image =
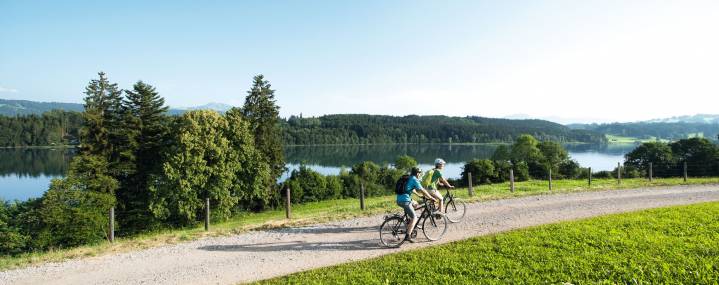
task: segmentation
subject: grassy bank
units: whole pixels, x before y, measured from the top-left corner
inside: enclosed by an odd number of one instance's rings
[[[293,205],[293,218],[287,221],[283,210],[276,210],[240,215],[226,221],[212,224],[209,232],[205,232],[200,223],[196,227],[152,232],[130,238],[119,238],[112,244],[106,242],[76,248],[11,256],[0,256],[0,270],[46,262],[57,261],[70,258],[101,255],[111,253],[124,252],[192,240],[208,236],[219,236],[238,233],[250,230],[295,226],[365,216],[399,210],[394,203],[394,195],[366,198],[367,211],[360,211],[358,199],[343,199]],[[558,193],[632,188],[652,186],[664,186],[688,184],[719,184],[719,178],[692,178],[685,184],[682,179],[656,179],[651,183],[643,179],[624,179],[620,185],[614,179],[595,179],[589,188],[585,180],[554,180],[552,193]],[[467,194],[467,189],[457,189],[456,194],[470,201],[497,199],[544,194],[549,193],[546,181],[516,182],[515,193],[510,193],[508,183],[474,187],[476,195],[470,199]]]
[[[583,283],[620,284],[654,283],[661,284],[716,284],[719,277],[719,202],[656,209],[542,226],[489,236],[475,238],[434,247],[390,255],[374,259],[304,272],[262,282],[266,284],[381,284],[411,282],[421,284],[488,284],[492,283],[509,284],[520,283],[579,284]]]

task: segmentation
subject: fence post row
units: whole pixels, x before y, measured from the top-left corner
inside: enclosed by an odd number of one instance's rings
[[[515,188],[514,183],[514,174],[513,169],[510,169],[510,191],[513,192],[514,192]]]
[[[651,162],[649,162],[649,173],[648,171],[649,181],[652,182],[653,180],[653,163]]]
[[[291,190],[289,186],[286,186],[286,201],[285,206],[286,214],[286,218],[289,219],[291,218]]]
[[[115,234],[114,225],[114,207],[111,207],[109,211],[109,231],[108,238],[111,243],[114,242],[114,232]]]
[[[205,231],[207,231],[209,230],[210,218],[210,199],[208,198],[206,198],[205,205]]]
[[[591,186],[592,182],[592,169],[590,166],[588,169],[588,186]]]
[[[548,174],[549,189],[551,192],[552,188],[552,171],[550,166]]]
[[[472,174],[470,171],[468,174],[468,194],[470,197],[474,196],[474,194],[472,182]]]
[[[365,210],[365,186],[363,182],[362,182],[360,186],[361,186],[360,193],[360,206],[361,210]]]
[[[687,182],[687,164],[685,160],[683,163],[683,176],[684,182]]]

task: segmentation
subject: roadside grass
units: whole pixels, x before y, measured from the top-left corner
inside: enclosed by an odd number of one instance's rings
[[[399,211],[394,202],[394,194],[380,197],[368,197],[365,202],[366,211],[359,210],[359,199],[340,199],[292,205],[292,219],[285,219],[284,209],[271,210],[258,213],[249,213],[238,215],[226,221],[213,221],[208,232],[204,231],[203,225],[199,223],[195,227],[156,231],[125,238],[117,238],[114,243],[105,242],[73,248],[30,253],[13,256],[0,256],[0,270],[4,270],[31,265],[76,258],[126,252],[196,240],[203,237],[224,236],[254,230],[269,229],[305,225]],[[515,192],[509,192],[509,183],[474,186],[475,197],[469,197],[467,188],[462,188],[452,191],[458,196],[469,202],[546,194],[662,186],[708,184],[719,184],[719,177],[714,178],[690,178],[686,183],[680,178],[656,179],[652,182],[642,179],[623,179],[620,185],[615,179],[593,179],[591,188],[587,186],[587,180],[553,180],[553,191],[548,191],[548,181],[535,180],[515,183]]]
[[[391,284],[404,283],[427,284],[598,284],[717,284],[719,275],[719,202],[654,209],[540,226],[460,241],[438,246],[389,255],[373,259],[303,272],[259,282],[263,284]]]

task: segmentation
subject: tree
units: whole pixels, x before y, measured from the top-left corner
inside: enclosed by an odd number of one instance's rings
[[[272,90],[269,81],[265,80],[263,75],[254,76],[253,86],[249,91],[242,109],[242,113],[248,121],[255,140],[255,146],[262,154],[271,170],[271,177],[275,180],[279,178],[285,170],[285,165],[283,152],[282,133],[279,124],[279,106],[276,105],[276,101],[274,95],[275,90]]]
[[[696,138],[684,139],[671,143],[669,146],[677,162],[687,162],[688,174],[695,176],[706,176],[719,174],[719,147],[707,139],[706,138]]]
[[[108,220],[107,215],[109,209],[115,205],[114,191],[118,188],[118,182],[108,174],[108,165],[104,157],[93,155],[79,155],[73,161],[67,177],[63,179],[56,179],[52,181],[50,188],[43,196],[40,214],[42,225],[42,229],[38,235],[36,243],[44,248],[74,246],[98,241],[106,238]]]
[[[560,176],[560,165],[565,164],[569,159],[568,153],[561,144],[551,141],[546,141],[539,143],[538,147],[542,155],[542,163],[547,170],[551,169],[555,175]]]
[[[124,115],[124,140],[122,145],[117,148],[120,149],[119,161],[116,165],[117,178],[121,183],[121,188],[117,195],[122,209],[119,219],[127,230],[133,231],[151,226],[152,222],[152,215],[149,210],[149,202],[150,196],[147,188],[150,177],[156,176],[161,171],[162,153],[167,144],[168,120],[166,113],[168,109],[163,98],[156,91],[154,87],[139,80],[133,87],[133,90],[125,90],[126,98],[123,103]]]
[[[512,162],[517,166],[522,162],[527,166],[528,174],[533,177],[546,177],[546,165],[542,162],[545,160],[541,151],[539,148],[539,143],[533,136],[524,134],[526,135],[520,135],[512,146],[511,151]]]
[[[473,184],[490,183],[497,177],[494,164],[491,160],[486,159],[478,160],[480,159],[475,159],[468,162],[464,165],[462,173],[461,172],[462,181],[468,181],[468,174],[472,172],[472,180]]]
[[[209,197],[214,217],[223,218],[228,216],[232,207],[236,205],[239,199],[232,195],[232,186],[238,166],[242,162],[234,160],[230,143],[223,132],[229,127],[225,118],[213,111],[201,110],[186,112],[180,117],[174,127],[173,139],[174,145],[166,150],[167,158],[163,165],[163,172],[154,184],[150,185],[151,197],[150,207],[151,211],[156,218],[178,225],[188,225],[195,221],[197,217],[202,215],[205,199]]]
[[[418,165],[417,161],[412,157],[407,155],[399,155],[395,161],[394,166],[396,169],[408,172],[414,167]]]
[[[121,137],[120,128],[122,119],[121,106],[122,100],[121,91],[114,82],[111,84],[103,72],[98,73],[100,78],[91,80],[86,88],[84,102],[85,100],[85,110],[83,114],[84,124],[81,130],[81,148],[85,153],[104,156],[110,161],[114,160],[116,155],[114,147],[114,143]]]
[[[671,173],[671,169],[675,169],[676,161],[672,149],[666,143],[658,142],[647,142],[640,145],[630,152],[625,155],[625,165],[628,167],[633,167],[644,171],[648,171],[649,163],[652,163],[653,169],[656,176],[665,176]]]
[[[275,192],[266,186],[274,183],[274,177],[271,176],[271,170],[269,165],[263,158],[262,152],[255,147],[254,137],[250,129],[249,123],[238,109],[232,109],[226,113],[225,117],[228,123],[227,128],[224,132],[229,141],[229,144],[233,151],[231,153],[233,160],[240,162],[235,171],[235,179],[232,185],[232,195],[237,196],[240,202],[243,207],[255,210],[260,210],[266,207],[269,201]]]

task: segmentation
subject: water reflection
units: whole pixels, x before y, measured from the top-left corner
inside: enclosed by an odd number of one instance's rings
[[[430,169],[435,158],[440,157],[448,161],[444,175],[454,178],[459,177],[464,163],[468,160],[490,158],[498,144],[476,144],[472,145],[454,144],[426,144],[420,145],[410,144],[408,145],[363,145],[341,146],[294,146],[285,148],[285,155],[290,171],[299,167],[300,163],[304,163],[320,173],[327,174],[338,174],[343,166],[348,168],[357,163],[364,161],[371,161],[383,165],[392,163],[400,155],[410,155],[418,161],[423,169]],[[41,196],[48,187],[51,179],[63,177],[68,169],[70,160],[77,152],[73,149],[0,149],[0,198],[11,200],[17,199],[21,200]],[[623,155],[633,149],[635,145],[596,145],[578,144],[576,145],[566,145],[571,157],[585,167],[591,167],[596,171],[613,169],[617,163],[623,161]],[[288,171],[280,180],[284,180],[289,175]]]

